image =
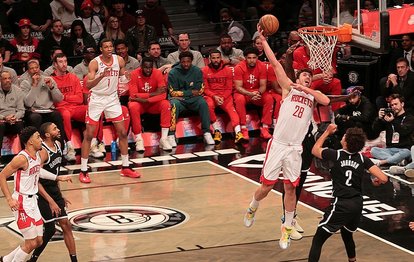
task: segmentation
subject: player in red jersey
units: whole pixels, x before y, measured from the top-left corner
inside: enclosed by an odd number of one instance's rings
[[[264,64],[258,60],[258,49],[249,46],[244,52],[245,60],[240,62],[235,68],[234,79],[234,86],[236,90],[234,97],[235,108],[239,116],[243,135],[245,139],[249,139],[248,131],[246,125],[246,104],[250,103],[259,106],[263,107],[262,112],[262,119],[261,136],[266,139],[268,139],[272,137],[269,131],[269,127],[272,123],[273,106],[274,102],[273,98],[266,90],[266,86],[267,82],[266,77],[266,69]]]
[[[48,156],[46,151],[42,151],[42,140],[39,133],[35,127],[30,126],[23,129],[19,135],[23,150],[16,155],[12,160],[0,173],[0,186],[5,198],[14,214],[18,227],[24,238],[24,243],[6,256],[0,257],[0,261],[8,262],[13,261],[25,261],[26,257],[36,248],[42,244],[43,230],[43,223],[37,202],[37,194],[39,186],[39,177],[46,179],[60,181],[72,181],[69,176],[57,176],[41,168],[42,164],[48,160]],[[7,184],[7,178],[14,175],[14,192],[11,194]]]
[[[145,150],[141,133],[142,132],[141,117],[142,113],[161,114],[161,130],[160,147],[164,150],[172,150],[172,147],[168,140],[168,134],[171,121],[171,106],[169,102],[166,98],[166,84],[162,73],[157,69],[153,68],[154,62],[151,57],[144,57],[140,68],[138,68],[131,72],[129,86],[129,90],[130,96],[128,106],[131,113],[132,126],[132,130],[135,135],[136,151],[143,151]]]
[[[232,95],[233,91],[233,75],[232,70],[228,67],[224,66],[221,53],[219,50],[212,50],[209,55],[210,60],[210,64],[202,69],[205,88],[205,99],[209,108],[210,117],[214,130],[214,139],[217,144],[221,142],[222,135],[219,129],[219,125],[216,120],[217,120],[215,108],[219,107],[227,113],[230,119],[236,135],[235,143],[243,142],[245,140],[241,131],[239,117],[234,107],[234,103]]]

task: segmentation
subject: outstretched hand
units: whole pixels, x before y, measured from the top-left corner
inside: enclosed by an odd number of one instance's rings
[[[72,184],[72,180],[71,176],[67,175],[63,176],[57,176],[57,180],[56,178],[57,181],[62,181],[62,182],[66,181],[67,182],[71,182]]]
[[[337,125],[331,123],[331,125],[330,123],[325,131],[327,133],[330,135],[334,134],[337,130]]]
[[[258,22],[257,25],[257,30],[259,38],[263,39],[262,40],[262,41],[267,39],[266,38],[263,33],[264,32],[262,28],[260,26]]]

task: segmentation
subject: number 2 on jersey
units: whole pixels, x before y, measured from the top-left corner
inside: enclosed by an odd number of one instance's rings
[[[345,184],[345,185],[349,186],[353,186],[352,185],[351,181],[353,173],[351,170],[347,170],[345,171],[345,175],[347,178]]]
[[[296,105],[295,108],[295,112],[294,110],[293,116],[300,118],[302,118],[304,110],[304,107],[303,107]]]

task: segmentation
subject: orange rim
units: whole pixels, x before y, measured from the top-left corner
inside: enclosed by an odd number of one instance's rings
[[[319,26],[312,26],[308,27],[303,27],[298,29],[298,33],[302,34],[313,35],[321,35],[332,36],[339,35],[339,30],[337,27]]]

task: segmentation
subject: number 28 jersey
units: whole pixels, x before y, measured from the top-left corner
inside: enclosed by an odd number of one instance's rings
[[[301,145],[309,127],[313,114],[314,97],[311,95],[293,88],[292,88],[288,95],[282,100],[278,118],[274,130],[273,139],[279,143],[289,145]]]
[[[95,77],[99,77],[101,73],[103,73],[106,67],[112,68],[109,72],[109,76],[105,76],[96,86],[91,89],[91,93],[97,95],[110,95],[118,91],[118,83],[119,79],[120,69],[119,63],[117,55],[112,55],[112,64],[105,64],[101,59],[101,55],[93,59],[97,61],[98,67]]]

